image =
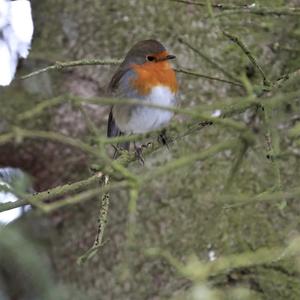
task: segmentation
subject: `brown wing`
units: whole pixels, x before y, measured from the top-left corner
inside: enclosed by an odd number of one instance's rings
[[[109,92],[112,95],[117,95],[118,85],[122,77],[127,71],[127,69],[122,69],[121,66],[120,67],[114,75],[111,80],[108,88]],[[112,110],[113,106],[111,106],[111,107],[108,120],[107,131],[107,137],[113,137],[122,135],[122,133],[117,126],[113,116],[113,114]]]
[[[122,68],[122,65],[121,65],[114,75],[111,80],[108,88],[110,93],[114,93],[118,88],[119,83],[121,79],[124,75],[125,73],[129,71],[129,69],[127,68]]]
[[[107,129],[107,137],[114,137],[122,135],[122,133],[121,132],[117,126],[113,117],[112,106],[109,115]]]
[[[113,106],[111,106],[111,107],[108,120],[107,131],[107,137],[115,137],[123,135],[123,134],[119,128],[118,128],[113,116],[113,109],[112,111]],[[114,75],[111,80],[108,88],[110,93],[110,94],[115,95],[113,94],[118,94],[118,86],[120,81],[122,77],[128,70],[129,69],[122,69],[120,65],[120,67],[118,70]],[[118,144],[118,147],[120,147],[124,149],[129,150],[130,143],[129,142],[125,142],[125,143]],[[117,154],[115,153],[114,157]]]

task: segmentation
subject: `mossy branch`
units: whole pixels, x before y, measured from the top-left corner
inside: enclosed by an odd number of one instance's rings
[[[182,68],[175,68],[176,72],[181,73],[188,75],[190,75],[196,77],[203,78],[208,80],[217,81],[224,83],[225,83],[236,86],[243,87],[243,86],[241,83],[233,81],[225,80],[227,79],[222,79],[220,78],[207,75],[192,71]]]
[[[231,74],[224,68],[217,63],[211,58],[192,45],[191,44],[180,37],[179,39],[178,37],[178,41],[183,44],[193,51],[207,62],[214,68],[222,73],[233,81],[241,84],[241,81],[233,75]]]
[[[249,135],[251,134],[247,127],[243,123],[236,121],[228,119],[218,118],[213,117],[209,114],[201,112],[201,108],[194,107],[193,109],[168,106],[160,105],[152,103],[144,102],[134,99],[125,99],[104,97],[100,98],[94,97],[88,98],[84,98],[76,96],[70,95],[63,96],[66,101],[73,101],[77,103],[89,103],[107,105],[113,105],[122,103],[122,105],[142,105],[146,107],[155,108],[168,111],[171,111],[175,113],[185,115],[197,120],[212,122],[215,124],[227,127],[232,128],[239,131],[248,131]],[[41,112],[39,108],[37,112],[37,110],[34,109],[25,113],[27,118]],[[112,142],[109,138],[105,143]],[[47,100],[50,102],[52,100]]]
[[[32,195],[28,196],[23,199],[13,202],[9,202],[0,204],[0,212],[26,205],[28,204],[37,205],[37,203],[41,203],[51,199],[54,199],[62,196],[65,194],[78,191],[88,187],[97,182],[98,178],[98,175],[94,175],[86,179],[73,183],[60,186]]]
[[[267,106],[265,106],[261,112],[263,121],[264,123],[265,131],[264,136],[265,134],[266,154],[267,159],[271,162],[271,164],[275,180],[275,186],[276,190],[281,190],[282,188],[280,169],[278,159],[276,158],[277,154],[277,151],[275,150],[274,139],[274,135],[277,133],[273,130],[271,122],[271,110],[272,109]]]
[[[226,16],[229,14],[247,13],[257,15],[264,16],[268,15],[283,16],[300,16],[300,8],[296,7],[279,7],[275,8],[265,7],[258,7],[254,4],[246,5],[236,5],[224,4],[220,3],[214,4],[212,2],[211,7],[218,10],[223,12],[215,16]],[[170,0],[168,1],[191,5],[203,7],[207,7],[207,1],[182,0]]]
[[[207,3],[206,1],[202,1],[184,0],[170,0],[168,1],[175,2],[185,4],[194,5],[196,6],[207,7]],[[211,4],[212,7],[215,8],[222,10],[233,9],[237,8],[238,7],[236,6],[225,4]],[[240,5],[238,8],[241,8]]]
[[[108,60],[92,59],[83,59],[81,60],[65,62],[57,62],[53,65],[37,70],[29,74],[20,77],[20,79],[27,79],[40,74],[46,72],[53,70],[62,70],[66,68],[81,66],[98,65],[116,65],[120,64],[123,60],[113,59]],[[237,86],[244,87],[241,83],[224,79],[219,78],[191,71],[181,68],[176,68],[175,71],[179,73],[183,73],[184,74],[202,78],[209,80],[217,81]],[[45,107],[54,105],[61,100],[61,95],[53,100],[53,103],[49,104],[48,102],[44,102],[38,105],[35,109],[37,111]],[[20,120],[30,117],[25,114],[18,116]]]
[[[276,189],[281,189],[281,180],[280,171],[278,163],[275,158],[276,154],[274,148],[272,134],[273,133],[275,134],[270,123],[270,115],[269,111],[270,103],[267,107],[262,107],[262,115],[264,123],[265,131],[265,138],[267,149],[267,157],[271,160],[275,178],[276,178],[276,184],[275,182]],[[254,56],[245,44],[237,37],[227,32],[223,32],[224,35],[239,46],[244,53],[249,59],[253,65],[259,72],[263,80],[263,86],[268,88],[272,88],[272,84],[267,78],[261,66],[257,62]],[[274,87],[277,87],[277,84],[275,82]]]
[[[289,190],[283,191],[274,191],[273,188],[270,192],[269,190],[262,193],[258,195],[247,196],[243,195],[232,195],[234,194],[223,195],[220,197],[220,201],[225,202],[224,209],[228,209],[237,208],[258,203],[262,203],[270,201],[275,202],[278,200],[282,200],[283,198],[286,200],[298,198],[300,195],[300,188],[296,187],[297,188],[290,188]]]
[[[87,250],[84,254],[77,259],[77,263],[80,265],[85,263],[88,260],[94,256],[103,244],[103,240],[104,232],[107,222],[108,212],[110,201],[110,196],[109,192],[105,192],[107,193],[100,194],[99,197],[99,209],[98,224],[97,233],[93,244],[91,248]],[[109,178],[107,175],[103,175],[100,181],[100,187],[103,186],[107,188],[109,183]]]
[[[42,73],[47,72],[53,70],[62,70],[66,68],[82,66],[97,65],[117,65],[121,63],[121,60],[117,59],[109,59],[105,60],[99,59],[83,59],[81,60],[72,61],[66,62],[57,62],[53,65],[40,69],[28,74],[21,77],[19,78],[22,79],[27,79],[31,77],[39,75]]]
[[[79,149],[87,153],[96,157],[100,157],[99,151],[94,147],[90,146],[90,145],[85,143],[80,140],[69,137],[56,132],[45,131],[39,130],[31,130],[23,129],[19,127],[14,127],[11,132],[6,134],[0,135],[0,145],[11,141],[15,141],[19,142],[26,138],[35,139],[45,139],[51,141],[57,142],[71,146]]]
[[[171,173],[171,172],[183,167],[187,166],[195,162],[195,161],[204,160],[215,155],[217,153],[221,152],[225,150],[235,148],[237,141],[232,139],[215,145],[199,153],[190,154],[190,155],[178,158],[171,161],[162,166],[157,168],[153,171],[148,173],[140,179],[143,184],[147,184],[150,179],[158,178],[163,175],[167,173]]]
[[[300,256],[300,238],[298,237],[291,241],[289,245],[285,247],[261,248],[253,252],[248,252],[221,257],[212,262],[202,262],[195,256],[190,257],[186,264],[183,264],[176,259],[170,252],[162,250],[158,248],[151,248],[146,251],[146,255],[154,257],[161,257],[167,260],[169,264],[175,268],[179,274],[194,282],[203,282],[215,275],[227,273],[235,269],[251,267],[266,264],[271,264],[290,257]]]
[[[235,161],[234,161],[230,171],[228,177],[224,190],[227,192],[230,190],[242,163],[247,151],[249,145],[248,144],[243,138],[241,135],[240,139],[240,143],[236,146],[238,146],[237,148]]]
[[[69,138],[55,133],[39,131],[33,131],[17,128],[15,128],[12,132],[4,134],[0,136],[0,145],[14,140],[19,141],[26,137],[35,138],[43,138],[68,144],[79,148],[98,157],[97,149],[79,141],[80,143],[75,139]],[[241,101],[236,101],[239,104],[238,109],[233,104],[229,110],[223,110],[228,115],[241,112],[253,105],[257,105],[257,99],[252,99],[252,98],[243,102]],[[283,101],[287,101],[298,95],[298,93],[285,94],[270,98],[266,98],[265,100],[270,102],[270,104],[275,105]],[[2,211],[25,205],[35,200],[33,199],[22,200],[16,202],[3,204],[0,206]],[[186,134],[184,132],[190,133],[190,129],[178,132],[177,124],[174,128],[174,138],[179,137]],[[121,156],[120,160],[124,159],[125,165],[136,159],[133,155],[126,155]],[[151,148],[147,149],[145,153],[148,154],[163,146],[158,143],[154,143]],[[113,142],[118,142],[120,138],[110,139],[102,138],[103,145]],[[245,130],[244,126],[241,127],[234,122],[230,123],[225,124],[240,130]],[[196,131],[203,126],[199,123],[190,122],[190,127],[195,128]],[[209,117],[207,122],[219,123],[220,118],[213,118]],[[144,137],[142,136],[133,137],[121,137],[122,141]],[[48,195],[42,200],[50,199],[56,195],[47,192]],[[112,99],[104,99],[106,103],[111,103]],[[93,99],[95,103],[103,99]],[[75,100],[86,101],[85,99],[77,98]],[[113,99],[113,102],[119,100]],[[34,196],[36,200],[39,197]],[[225,121],[232,121],[230,120],[222,120]],[[144,136],[149,136],[148,134]],[[240,107],[241,102],[242,106]]]
[[[257,63],[256,59],[249,49],[248,48],[238,37],[231,34],[227,32],[223,31],[223,34],[227,37],[233,42],[238,45],[245,54],[249,59],[253,65],[259,72],[263,80],[263,84],[268,87],[272,84],[270,82],[267,78],[261,66]]]

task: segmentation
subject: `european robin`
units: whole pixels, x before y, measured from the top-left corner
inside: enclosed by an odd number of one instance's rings
[[[174,106],[176,103],[176,94],[178,87],[175,73],[169,61],[176,57],[168,53],[165,47],[159,42],[155,40],[146,40],[136,43],[130,50],[109,83],[109,90],[111,94],[120,99],[120,104],[112,105],[108,120],[107,137],[113,137],[123,135],[137,134],[144,133],[164,127],[169,122],[173,115],[170,111],[149,107],[142,105],[130,105],[122,104],[122,99],[126,98],[135,99],[145,103],[150,103],[165,106]],[[129,149],[129,142],[121,146],[122,148]]]

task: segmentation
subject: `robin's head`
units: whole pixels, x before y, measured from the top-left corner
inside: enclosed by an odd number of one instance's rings
[[[127,54],[124,61],[124,64],[128,65],[135,64],[141,65],[148,62],[149,63],[155,63],[172,59],[176,58],[175,57],[175,56],[168,53],[164,46],[159,42],[155,40],[144,40],[139,42],[135,44]]]
[[[174,94],[177,90],[177,84],[175,72],[168,61],[175,58],[175,56],[168,53],[165,47],[159,42],[155,40],[145,40],[137,43],[133,46],[127,54],[124,60],[110,82],[109,89],[111,91],[115,90],[120,84],[120,82],[125,86],[127,91],[128,86],[133,89],[138,90],[139,95],[145,95],[149,93],[154,86],[168,86]],[[128,73],[129,70],[134,71]],[[120,79],[125,78],[125,81]],[[125,76],[125,74],[129,75]]]

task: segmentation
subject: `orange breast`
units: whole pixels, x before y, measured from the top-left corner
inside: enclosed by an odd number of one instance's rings
[[[168,61],[162,61],[160,62],[147,62],[142,65],[138,65],[136,64],[132,66],[133,70],[137,73],[136,79],[133,79],[132,82],[133,87],[138,90],[141,95],[145,95],[149,94],[152,88],[158,85],[166,86],[170,88],[170,90],[175,94],[178,88],[175,72]]]

